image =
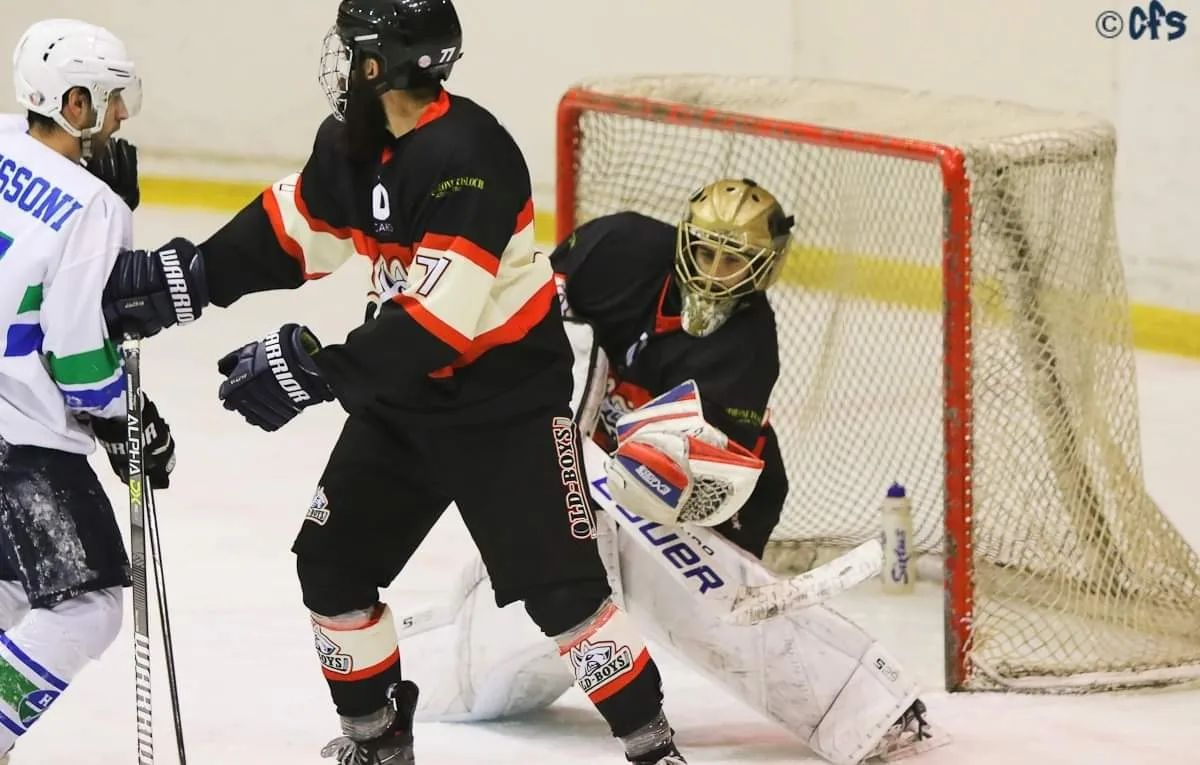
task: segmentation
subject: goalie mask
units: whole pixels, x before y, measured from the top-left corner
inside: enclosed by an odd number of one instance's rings
[[[684,331],[693,336],[704,337],[716,331],[731,315],[740,299],[754,292],[764,291],[779,277],[789,245],[794,218],[786,215],[775,197],[751,180],[722,179],[702,188],[691,197],[686,215],[678,227],[675,267],[683,300],[681,316]]]

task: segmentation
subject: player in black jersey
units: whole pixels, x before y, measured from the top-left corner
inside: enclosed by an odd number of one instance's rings
[[[291,324],[220,359],[222,401],[257,426],[274,431],[309,406],[335,399],[350,413],[294,547],[305,604],[311,612],[317,650],[346,734],[322,751],[342,764],[413,763],[411,722],[418,689],[402,677],[391,613],[377,593],[394,579],[448,504],[455,501],[491,575],[498,605],[520,600],[542,631],[556,641],[562,656],[636,764],[682,763],[663,712],[659,673],[636,630],[614,604],[595,542],[595,522],[570,409],[572,363],[549,260],[533,251],[533,211],[528,170],[517,144],[487,110],[440,87],[462,54],[460,22],[450,0],[343,0],[324,49],[322,78],[335,114],[321,125],[304,171],[276,183],[198,247],[180,238],[155,251],[123,253],[110,279],[106,310],[115,331],[153,332],[198,318],[207,305],[227,306],[250,292],[296,287],[327,274],[356,253],[372,260],[373,282],[367,320],[342,343],[322,346],[307,328]]]
[[[760,558],[779,516],[789,487],[776,435],[767,418],[768,400],[779,373],[776,323],[764,291],[778,278],[787,252],[793,218],[786,215],[774,196],[750,180],[722,179],[703,187],[690,199],[684,219],[677,227],[630,211],[606,216],[584,223],[550,255],[568,315],[589,322],[609,361],[609,390],[601,405],[597,440],[611,448],[616,419],[690,378],[698,384],[706,420],[764,460],[764,468],[752,495],[733,518],[715,528],[733,542]]]

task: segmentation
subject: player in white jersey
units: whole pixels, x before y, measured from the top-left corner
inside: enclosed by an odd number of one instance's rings
[[[122,611],[121,588],[130,584],[129,565],[111,505],[86,459],[100,440],[118,474],[126,478],[124,376],[119,353],[108,336],[99,298],[119,249],[131,247],[132,211],[107,183],[121,179],[126,193],[131,179],[114,169],[124,156],[105,156],[111,134],[140,107],[140,82],[123,44],[111,32],[83,22],[57,19],[36,23],[21,37],[13,57],[17,101],[27,112],[25,131],[7,122],[0,131],[0,581],[0,761],[89,661],[97,659],[118,634]],[[152,403],[145,401],[146,465],[153,486],[166,487],[174,459],[174,442]],[[84,162],[111,171],[103,180],[90,172]]]

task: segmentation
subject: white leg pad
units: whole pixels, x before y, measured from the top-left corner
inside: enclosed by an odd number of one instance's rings
[[[541,633],[519,602],[498,609],[483,563],[476,557],[463,572],[455,590],[440,608],[446,614],[442,625],[417,634],[406,635],[405,617],[400,617],[402,651],[413,659],[405,668],[405,676],[421,687],[416,716],[417,721],[465,722],[498,719],[523,714],[546,707],[570,688],[574,679],[568,667],[561,661],[556,643]]]
[[[813,751],[836,765],[855,765],[865,756],[917,695],[916,683],[874,638],[828,607],[816,606],[745,627],[725,623],[695,603],[697,595],[677,579],[665,575],[655,556],[660,553],[621,533],[620,561],[625,599],[629,613],[651,640],[661,643],[706,676],[808,744]]]

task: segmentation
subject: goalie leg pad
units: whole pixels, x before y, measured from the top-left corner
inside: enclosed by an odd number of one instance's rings
[[[681,579],[668,576],[656,557],[660,553],[623,529],[619,533],[622,585],[629,614],[651,638],[683,658],[688,664],[803,741],[818,754],[836,765],[856,765],[917,696],[916,682],[870,635],[826,606],[814,606],[776,617],[748,627],[726,623],[698,602],[707,596]],[[716,535],[707,535],[707,542],[721,558],[743,565],[729,565],[721,570],[729,579],[723,587],[761,583],[761,564]]]
[[[445,602],[435,608],[400,617],[403,653],[421,656],[421,661],[406,668],[405,675],[423,688],[416,715],[419,721],[453,722],[491,720],[523,714],[549,706],[574,684],[573,669],[560,659],[558,645],[539,630],[529,616],[535,615],[555,631],[564,631],[594,611],[605,598],[605,589],[597,583],[589,587],[591,595],[581,599],[582,593],[564,587],[528,599],[525,610],[518,604],[497,608],[490,580],[480,558],[468,563]],[[600,555],[605,564],[614,603],[623,604],[617,565],[618,548],[615,522],[604,513],[596,517]],[[590,604],[580,611],[582,600]]]
[[[467,564],[455,588],[438,610],[446,615],[439,626],[402,638],[402,650],[409,655],[420,655],[422,660],[406,668],[405,675],[423,688],[417,707],[418,721],[457,722],[491,720],[523,714],[549,706],[573,685],[574,678],[559,657],[557,645],[540,631],[519,603],[497,608],[490,580],[480,558]],[[410,619],[401,618],[406,634]]]
[[[387,690],[390,685],[400,682],[400,657],[391,610],[381,602],[372,608],[333,616],[311,614],[315,646],[321,666],[339,713],[343,717],[354,718],[372,714],[385,704]]]

